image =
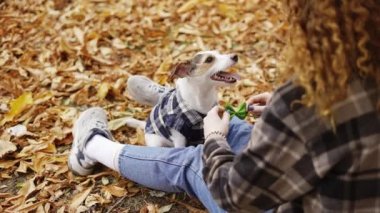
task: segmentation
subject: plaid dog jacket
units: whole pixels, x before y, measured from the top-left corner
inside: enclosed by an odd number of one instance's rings
[[[170,129],[174,129],[182,134],[186,138],[187,142],[187,146],[191,145],[195,146],[204,142],[203,129],[203,119],[206,115],[199,112],[190,108],[184,101],[179,92],[176,92],[176,89],[172,89],[161,98],[159,102],[152,110],[147,120],[145,129],[145,133],[156,134],[162,136],[166,138],[172,142],[170,138],[171,134]]]

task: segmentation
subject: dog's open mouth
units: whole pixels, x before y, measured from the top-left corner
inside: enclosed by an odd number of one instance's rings
[[[213,80],[218,81],[222,81],[226,83],[234,83],[239,80],[240,80],[240,76],[239,75],[235,73],[231,73],[223,71],[220,71],[214,74],[210,77]]]

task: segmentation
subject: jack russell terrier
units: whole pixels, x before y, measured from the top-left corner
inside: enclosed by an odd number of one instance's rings
[[[217,91],[218,87],[232,85],[240,79],[239,75],[224,71],[238,62],[238,56],[235,54],[221,54],[216,51],[204,51],[198,53],[190,60],[177,64],[171,73],[171,79],[178,78],[175,83],[175,88],[164,94],[152,110],[146,122],[131,118],[126,122],[127,126],[145,128],[145,141],[147,146],[157,146],[182,147],[200,144],[204,142],[203,131],[203,119],[211,108],[217,104]]]

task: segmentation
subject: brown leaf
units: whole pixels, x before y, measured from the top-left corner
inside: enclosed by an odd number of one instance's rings
[[[0,140],[0,158],[2,158],[5,154],[13,152],[17,150],[17,147],[12,143],[8,141]],[[0,169],[1,167],[1,161],[0,163]]]
[[[69,204],[69,208],[70,212],[74,212],[76,211],[76,207],[77,209],[87,197],[93,188],[94,187],[88,187],[88,188],[74,195]]]
[[[19,207],[19,209],[18,207],[16,211],[19,212],[29,212],[36,209],[40,206],[42,206],[43,203],[47,201],[38,201],[40,202],[32,203],[24,204]]]
[[[127,192],[128,191],[124,188],[118,186],[112,185],[108,185],[106,186],[102,186],[102,189],[107,192],[114,196],[119,197],[123,197]]]

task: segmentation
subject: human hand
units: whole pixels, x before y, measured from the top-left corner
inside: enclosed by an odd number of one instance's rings
[[[213,134],[218,135],[222,135],[220,136],[226,137],[228,132],[229,118],[229,114],[225,111],[223,109],[223,113],[220,117],[219,114],[220,109],[217,105],[208,112],[206,117],[203,119],[204,123],[203,127],[204,129],[204,134],[205,138]]]
[[[261,114],[267,106],[273,94],[274,93],[269,92],[265,92],[260,94],[251,96],[246,102],[249,107],[249,111],[255,114]]]

